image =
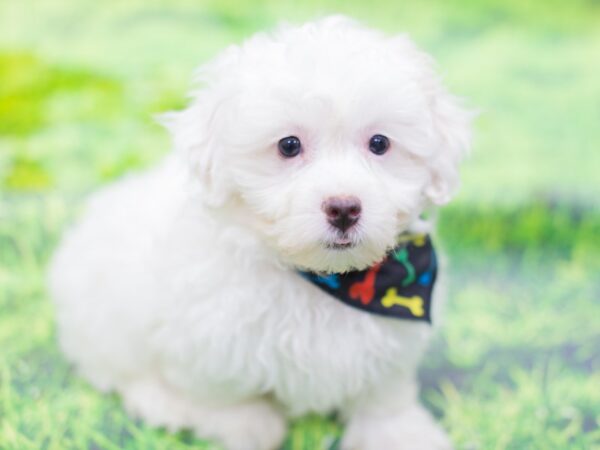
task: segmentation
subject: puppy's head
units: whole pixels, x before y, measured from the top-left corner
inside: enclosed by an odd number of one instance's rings
[[[241,211],[286,261],[299,267],[315,271],[337,272],[363,268],[376,262],[395,244],[397,236],[414,222],[427,206],[447,203],[458,184],[458,164],[469,144],[469,116],[444,89],[435,73],[431,59],[419,50],[404,36],[390,38],[362,27],[348,19],[333,17],[294,28],[285,27],[271,35],[257,35],[240,46],[232,47],[198,72],[201,85],[188,109],[170,116],[170,125],[177,149],[186,153],[196,179],[202,184],[207,203],[216,208],[235,208]]]

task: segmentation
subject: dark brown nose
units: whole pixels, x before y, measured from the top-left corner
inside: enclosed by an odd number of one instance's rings
[[[325,200],[322,205],[322,209],[325,213],[330,224],[343,232],[346,231],[358,222],[361,212],[361,203],[358,198],[351,196],[342,196],[338,197],[331,197]]]

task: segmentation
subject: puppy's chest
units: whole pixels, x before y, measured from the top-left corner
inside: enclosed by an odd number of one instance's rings
[[[373,388],[400,371],[410,372],[421,353],[425,337],[422,324],[415,324],[376,317],[364,312],[355,310],[326,295],[317,294],[313,300],[322,304],[318,311],[306,314],[304,320],[289,321],[286,329],[283,323],[280,331],[284,337],[271,349],[278,366],[278,378],[273,380],[273,391],[291,410],[303,413],[310,411],[324,412],[337,408],[341,404],[367,390]]]
[[[351,308],[318,289],[296,274],[286,274],[273,281],[272,277],[261,284],[256,279],[236,280],[202,301],[202,305],[205,327],[198,323],[188,336],[192,358],[188,361],[194,378],[207,378],[214,389],[236,393],[243,396],[266,392],[272,393],[294,414],[329,411],[402,369],[411,370],[422,351],[428,332],[428,324],[379,317]]]
[[[405,367],[409,368],[420,350],[420,333],[409,325],[407,330],[399,323],[386,323],[390,320],[370,316],[366,312],[356,311],[320,293],[314,300],[328,304],[327,311],[309,312],[282,320],[273,340],[264,344],[270,354],[273,367],[264,367],[263,379],[268,379],[273,369],[276,375],[270,379],[272,392],[293,412],[299,414],[314,411],[324,413],[337,408],[344,402],[377,385]]]

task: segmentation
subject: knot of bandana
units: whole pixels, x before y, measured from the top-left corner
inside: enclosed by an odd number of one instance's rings
[[[401,236],[399,244],[379,263],[365,270],[342,273],[322,274],[300,271],[301,275],[321,289],[347,305],[375,314],[401,319],[419,320],[431,322],[431,299],[437,272],[437,259],[430,237],[426,235],[414,235],[410,236]]]

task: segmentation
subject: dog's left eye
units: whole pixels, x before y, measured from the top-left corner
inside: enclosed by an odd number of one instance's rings
[[[278,148],[281,155],[287,158],[291,158],[296,156],[301,153],[302,146],[300,141],[297,137],[293,136],[289,136],[280,140],[278,144]]]
[[[372,136],[369,142],[369,150],[373,153],[377,155],[381,155],[387,152],[390,146],[389,139],[385,136],[377,134]]]

